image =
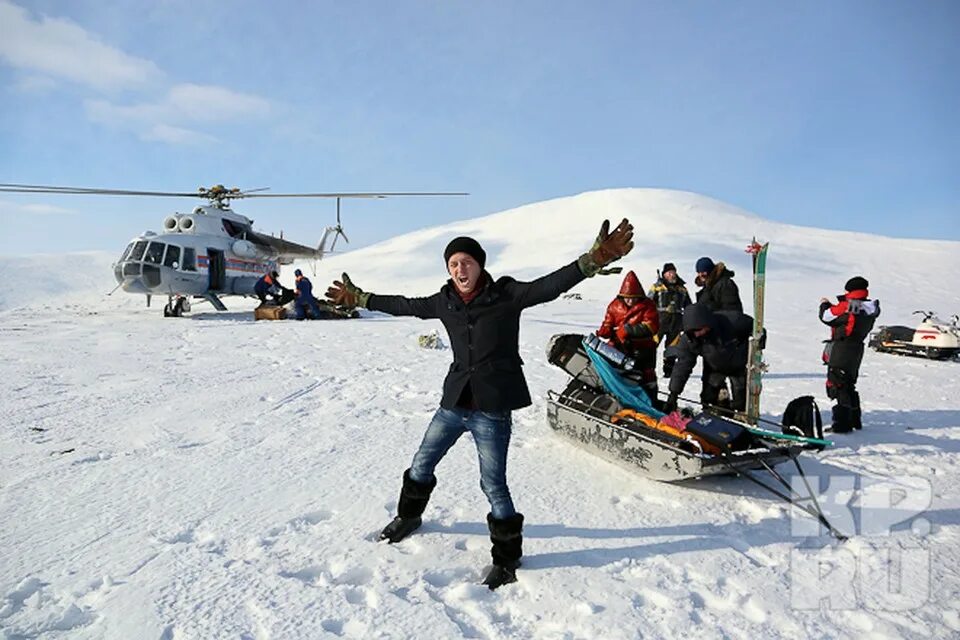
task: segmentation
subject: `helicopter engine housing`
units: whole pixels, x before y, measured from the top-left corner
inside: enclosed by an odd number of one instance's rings
[[[257,258],[258,252],[256,246],[250,241],[241,239],[234,242],[231,247],[232,252],[236,255],[243,258],[253,259]]]
[[[195,228],[195,222],[192,216],[185,215],[180,218],[178,222],[178,226],[180,231],[184,233],[190,233],[194,232]]]
[[[169,216],[163,220],[163,227],[166,232],[175,232],[178,227],[178,219],[173,216]]]

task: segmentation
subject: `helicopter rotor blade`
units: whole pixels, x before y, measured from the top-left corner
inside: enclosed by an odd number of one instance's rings
[[[118,195],[141,196],[176,197],[196,197],[200,194],[194,192],[168,192],[93,188],[71,187],[65,187],[42,185],[8,184],[0,184],[0,192],[21,193],[36,193],[78,195]]]
[[[393,197],[468,196],[468,192],[339,192],[317,193],[259,193],[270,188],[268,187],[258,188],[244,191],[230,189],[202,188],[197,191],[183,192],[78,187],[6,183],[0,183],[0,192],[21,193],[36,193],[82,195],[115,195],[138,196],[179,197],[198,197],[209,198],[221,195],[226,199],[253,198],[369,198],[375,199]]]
[[[410,196],[417,197],[444,196],[466,196],[470,194],[466,192],[344,192],[340,193],[334,192],[328,193],[285,193],[263,194],[252,194],[245,197],[256,198],[372,198],[377,199],[381,198]]]

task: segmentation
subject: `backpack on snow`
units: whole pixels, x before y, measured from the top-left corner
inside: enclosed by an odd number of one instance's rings
[[[786,434],[823,439],[823,426],[821,414],[813,396],[806,395],[798,397],[789,402],[785,410],[782,421],[782,432]]]

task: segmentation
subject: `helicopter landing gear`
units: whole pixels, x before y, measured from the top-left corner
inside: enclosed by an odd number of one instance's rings
[[[183,313],[190,311],[190,304],[186,297],[181,296],[177,296],[175,301],[171,295],[163,310],[164,317],[182,317]]]

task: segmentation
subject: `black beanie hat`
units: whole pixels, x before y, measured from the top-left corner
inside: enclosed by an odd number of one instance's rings
[[[676,266],[672,263],[668,262],[663,265],[661,272],[663,274],[669,271],[676,271]]]
[[[861,276],[856,276],[847,281],[845,285],[845,290],[849,292],[857,290],[865,290],[868,288],[869,284],[867,280]]]
[[[475,239],[465,236],[461,236],[455,238],[449,243],[444,251],[444,260],[447,264],[451,256],[457,253],[462,252],[466,253],[475,259],[479,264],[481,268],[485,268],[486,253],[479,243]]]
[[[695,270],[698,273],[708,273],[712,272],[715,267],[715,264],[710,257],[702,257],[696,261]]]

